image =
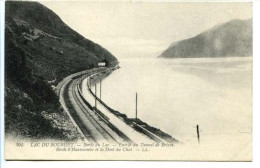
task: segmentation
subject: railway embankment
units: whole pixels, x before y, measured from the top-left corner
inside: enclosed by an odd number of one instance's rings
[[[97,133],[90,132],[87,124],[83,125],[86,119],[88,118],[80,117],[79,116],[81,112],[76,111],[84,111],[85,115],[90,112],[92,116],[90,117],[97,117],[98,119],[95,123],[100,125],[100,121],[103,128],[98,128],[104,130],[103,126],[111,129],[113,133],[122,138],[126,142],[135,142],[150,141],[168,143],[174,143],[178,142],[175,138],[157,128],[153,127],[139,119],[133,118],[128,118],[127,115],[121,113],[117,111],[110,107],[96,95],[91,89],[91,85],[95,84],[110,74],[110,73],[117,68],[95,68],[95,69],[83,71],[73,74],[65,78],[57,85],[55,90],[60,98],[60,102],[65,110],[73,121],[73,123],[81,133],[83,135],[88,139],[86,135],[91,136]],[[90,102],[87,98],[85,98],[82,92],[83,89],[88,90],[89,94],[92,98],[99,103],[99,108],[96,107],[96,102],[94,104]],[[75,94],[74,98],[79,100],[68,100],[73,99],[73,95],[67,98],[63,98],[65,93],[70,91]],[[80,107],[84,107],[84,109],[78,110],[74,107],[77,103]],[[73,86],[66,86],[70,83],[74,83]],[[101,139],[97,139],[98,142]]]
[[[156,128],[137,118],[128,118],[127,115],[124,114],[112,108],[103,101],[91,90],[91,86],[89,85],[94,85],[101,80],[109,75],[111,72],[117,68],[114,69],[107,69],[98,73],[94,73],[91,75],[90,75],[88,79],[91,79],[91,83],[89,80],[87,83],[87,88],[93,97],[98,101],[101,106],[102,106],[108,111],[114,115],[125,123],[132,128],[138,132],[147,136],[151,139],[157,142],[160,142],[175,143],[179,141],[177,140],[170,135],[157,128]]]

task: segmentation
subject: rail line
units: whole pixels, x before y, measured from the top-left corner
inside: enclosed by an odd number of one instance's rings
[[[80,90],[79,85],[82,80],[81,77],[84,75],[88,75],[94,72],[96,73],[102,71],[102,69],[98,69],[92,72],[86,71],[83,73],[79,73],[71,75],[70,77],[63,81],[59,85],[57,93],[62,97],[63,97],[63,101],[62,105],[68,110],[75,126],[75,123],[80,130],[80,131],[89,142],[98,143],[110,143],[114,144],[125,143],[129,143],[132,141],[124,135],[117,133],[121,132],[109,122],[108,119],[99,114],[92,106],[91,108],[89,103],[88,105],[83,98]]]
[[[94,112],[87,108],[89,107],[84,106],[84,102],[81,99],[78,93],[77,82],[79,82],[75,80],[72,85],[73,85],[72,88],[73,89],[75,90],[73,91],[72,92],[75,100],[77,100],[76,102],[82,111],[89,120],[97,130],[103,137],[105,139],[109,142],[112,143],[118,143],[116,139],[109,133],[105,127],[106,127],[106,123],[103,123],[103,121],[98,119],[98,118],[95,114],[91,113]],[[97,132],[92,133],[95,135],[96,133]],[[99,139],[99,137],[98,137],[94,139]]]
[[[100,73],[105,73],[111,71],[106,68],[96,68],[96,69],[79,72],[71,75],[65,78],[58,84],[56,88],[56,92],[60,97],[60,101],[65,111],[68,112],[71,119],[75,126],[79,128],[79,131],[83,134],[87,141],[95,143],[109,143],[111,144],[130,143],[142,141],[149,142],[163,142],[167,143],[165,140],[152,133],[146,129],[136,123],[133,124],[138,128],[139,132],[135,130],[122,121],[116,116],[110,112],[110,108],[103,102],[98,99],[97,97],[91,90],[88,78],[96,75]],[[83,80],[87,78],[87,89],[91,96],[92,96],[105,108],[105,112],[91,105],[91,102],[87,101],[82,92]]]

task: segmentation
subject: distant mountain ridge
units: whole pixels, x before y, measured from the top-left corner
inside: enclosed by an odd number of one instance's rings
[[[232,20],[223,24],[218,25],[191,38],[175,42],[170,45],[159,57],[166,58],[186,58],[207,57],[228,57],[237,56],[241,57],[246,56],[252,56],[252,41],[253,43],[252,36],[253,31],[252,28],[252,19],[245,20]]]

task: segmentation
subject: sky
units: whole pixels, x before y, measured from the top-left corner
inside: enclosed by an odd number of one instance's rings
[[[155,57],[160,55],[173,42],[192,37],[214,26],[228,21],[232,19],[245,19],[252,18],[252,3],[218,3],[214,2],[208,3],[206,2],[202,3],[188,2],[184,3],[178,2],[103,2],[65,1],[61,2],[50,1],[52,2],[40,2],[53,11],[70,27],[85,37],[101,45],[107,49],[118,58],[141,57]]]

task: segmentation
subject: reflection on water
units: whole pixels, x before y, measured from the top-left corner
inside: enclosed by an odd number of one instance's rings
[[[135,93],[138,92],[138,117],[149,124],[161,129],[184,142],[196,141],[196,130],[195,126],[199,123],[201,130],[201,138],[212,137],[227,135],[233,135],[251,134],[251,129],[252,83],[252,57],[245,58],[208,58],[176,59],[124,59],[120,60],[121,69],[115,71],[109,76],[102,81],[102,99],[113,108],[125,114],[129,117],[135,117]]]

